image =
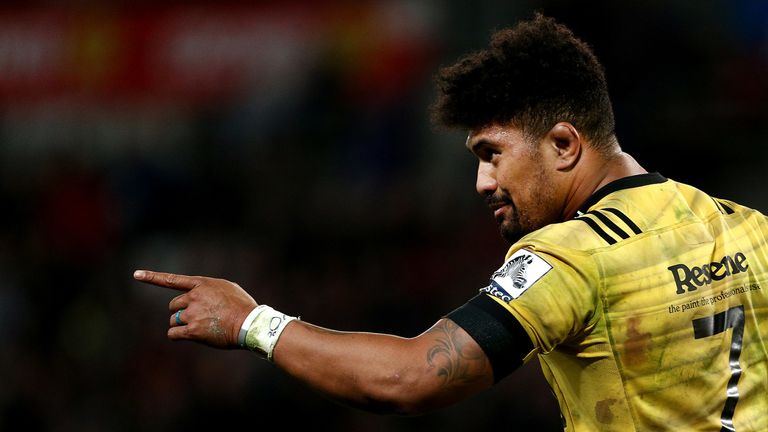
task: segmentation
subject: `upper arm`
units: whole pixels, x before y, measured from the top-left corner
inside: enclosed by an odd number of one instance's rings
[[[493,371],[488,358],[482,348],[465,330],[450,319],[443,318],[425,332],[411,340],[412,345],[411,352],[422,358],[424,366],[421,377],[415,381],[421,384],[414,385],[414,402],[421,406],[414,411],[420,412],[457,402],[491,386],[493,382]],[[420,399],[419,394],[424,395]]]
[[[522,365],[523,361],[534,349],[533,343],[518,320],[503,307],[487,295],[479,294],[465,304],[452,312],[447,316],[454,325],[460,326],[463,331],[484,354],[491,368],[493,382],[497,382]]]
[[[418,356],[423,356],[426,366],[417,393],[425,395],[426,405],[416,411],[422,411],[433,406],[443,406],[468,397],[484,389],[488,388],[521,365],[525,357],[533,348],[532,342],[516,319],[488,297],[481,294],[439,321],[427,331],[412,340],[412,351]]]
[[[472,385],[476,383],[484,384],[492,382],[492,372],[489,361],[482,349],[466,331],[450,319],[443,318],[428,330],[418,337],[421,341],[425,358],[430,370],[444,381],[444,385]]]

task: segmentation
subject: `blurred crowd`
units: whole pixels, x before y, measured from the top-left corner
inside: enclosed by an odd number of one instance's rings
[[[290,429],[305,427],[336,431],[458,431],[500,427],[510,430],[559,430],[557,406],[534,361],[489,391],[457,406],[416,418],[381,417],[340,406],[306,389],[252,354],[170,342],[165,337],[173,292],[134,283],[130,274],[137,268],[220,277],[238,282],[259,301],[323,327],[414,336],[475,294],[501,262],[506,249],[488,209],[474,191],[475,162],[463,146],[463,131],[443,131],[430,126],[428,108],[434,96],[432,77],[438,68],[487,43],[491,31],[530,17],[535,9],[558,18],[592,46],[605,66],[616,112],[619,142],[648,169],[768,212],[765,167],[768,155],[768,4],[758,0],[708,2],[706,6],[680,0],[629,5],[615,2],[522,1],[516,2],[391,1],[221,3],[112,5],[84,3],[0,7],[0,381],[0,430],[124,431],[215,430],[273,421]]]

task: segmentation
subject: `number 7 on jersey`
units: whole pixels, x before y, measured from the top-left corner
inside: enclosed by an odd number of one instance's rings
[[[739,396],[737,385],[742,372],[739,360],[742,348],[742,342],[744,326],[744,306],[740,305],[731,308],[726,311],[707,317],[692,320],[695,340],[720,334],[730,328],[733,328],[729,358],[729,365],[731,373],[726,392],[727,396],[724,408],[721,417],[721,431],[736,431],[733,422],[733,416]]]

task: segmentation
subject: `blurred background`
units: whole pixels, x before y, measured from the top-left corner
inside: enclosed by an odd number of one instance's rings
[[[606,68],[616,112],[619,140],[646,168],[764,211],[768,210],[765,169],[768,152],[768,3],[760,0],[606,2],[363,0],[359,1],[223,2],[3,2],[0,18],[0,430],[127,431],[223,430],[245,424],[256,430],[269,418],[282,427],[335,431],[456,431],[489,429],[559,431],[559,412],[535,360],[489,391],[453,407],[415,418],[377,416],[343,407],[303,387],[266,362],[248,353],[167,341],[168,302],[176,293],[132,282],[131,272],[137,268],[222,277],[238,282],[260,302],[324,327],[415,336],[476,293],[501,263],[506,249],[488,209],[474,191],[475,160],[463,149],[464,133],[438,130],[429,124],[428,108],[434,98],[432,79],[436,71],[469,51],[484,47],[492,31],[531,17],[536,9],[560,20],[591,45]]]

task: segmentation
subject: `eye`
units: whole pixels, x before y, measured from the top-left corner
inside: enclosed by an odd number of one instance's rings
[[[495,163],[495,161],[501,153],[498,147],[489,143],[485,141],[481,141],[481,142],[475,145],[470,151],[482,162]]]
[[[493,163],[497,159],[501,152],[491,148],[485,147],[478,153],[478,157],[485,162],[489,162]]]

